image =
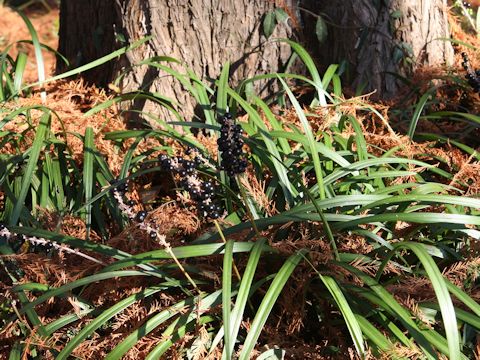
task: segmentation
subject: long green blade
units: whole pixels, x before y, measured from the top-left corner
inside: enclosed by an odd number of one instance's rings
[[[349,305],[347,300],[334,278],[330,276],[321,275],[319,272],[318,274],[320,278],[332,296],[336,304],[340,310],[344,318],[351,337],[355,346],[357,352],[361,358],[365,358],[365,349],[363,336],[361,328],[354,313]]]
[[[223,318],[224,338],[224,345],[226,349],[231,349],[232,341],[234,344],[234,339],[231,338],[231,320],[230,316],[231,312],[231,293],[232,275],[233,253],[233,248],[234,242],[229,239],[225,245],[225,251],[223,264],[222,279],[222,314]],[[229,360],[231,359],[231,355],[227,350],[226,355],[226,359]]]
[[[93,194],[94,178],[93,170],[94,158],[95,147],[94,146],[94,135],[92,127],[87,127],[85,131],[84,146],[84,151],[83,182],[85,198],[86,205],[85,206],[86,239],[88,240],[90,235],[92,214],[92,205],[90,202]]]
[[[21,213],[24,206],[26,197],[30,187],[40,154],[44,145],[45,138],[50,121],[50,112],[45,112],[40,119],[40,122],[30,151],[29,158],[25,171],[22,178],[21,189],[15,205],[13,209],[12,215],[9,221],[9,225],[14,225],[18,222]]]
[[[303,258],[303,257],[307,250],[302,250],[288,258],[287,260],[277,274],[262,301],[259,307],[251,326],[240,355],[239,360],[246,360],[250,359],[250,355],[255,346],[265,323],[280,293],[296,267]]]
[[[156,293],[165,289],[164,285],[155,287],[147,288],[118,302],[113,306],[106,310],[100,315],[90,322],[88,325],[84,326],[76,336],[70,340],[60,353],[56,356],[56,360],[62,360],[67,359],[75,348],[98,328],[103,325],[110,319],[137,301],[144,299]]]
[[[37,64],[38,82],[38,86],[42,87],[45,81],[46,76],[45,75],[45,67],[40,43],[38,37],[37,33],[31,22],[26,15],[22,12],[18,10],[18,13],[22,18],[25,23],[26,24],[31,36],[34,49],[35,56]],[[46,101],[46,93],[44,89],[41,89],[41,100],[44,105]]]
[[[422,244],[416,243],[402,242],[395,246],[395,251],[402,249],[408,249],[416,254],[423,266],[430,280],[438,301],[440,308],[448,344],[449,354],[449,359],[454,360],[459,360],[462,358],[460,348],[460,340],[458,332],[456,316],[452,300],[449,294],[448,289],[442,274],[432,258],[425,249]]]
[[[286,83],[283,79],[279,77],[279,79],[283,86],[288,96],[294,107],[299,119],[301,123],[305,134],[308,140],[308,144],[311,150],[316,148],[315,144],[316,141],[309,123],[303,110],[290,89]],[[325,191],[324,184],[323,173],[318,153],[312,150],[311,154],[314,166],[315,172],[320,198],[321,199],[325,199]]]

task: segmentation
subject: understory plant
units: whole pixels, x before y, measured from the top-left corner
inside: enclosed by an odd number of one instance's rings
[[[175,122],[143,112],[144,125],[101,133],[88,126],[83,133],[72,133],[51,125],[63,120],[47,105],[16,105],[21,91],[32,87],[21,84],[21,62],[2,56],[2,118],[0,125],[2,143],[0,188],[2,199],[0,242],[3,288],[1,295],[1,351],[11,359],[89,357],[121,360],[124,356],[149,358],[271,359],[312,355],[323,357],[465,359],[474,357],[480,320],[476,280],[479,263],[477,250],[480,201],[471,191],[477,185],[469,172],[455,171],[450,153],[470,164],[475,153],[459,142],[420,143],[411,141],[426,101],[421,100],[412,115],[409,136],[397,135],[389,125],[387,113],[364,98],[344,99],[338,67],[332,64],[321,76],[307,52],[297,43],[283,39],[308,69],[308,76],[287,73],[256,76],[234,86],[229,82],[230,64],[225,64],[217,81],[205,82],[174,58],[158,57],[145,60],[139,65],[152,66],[176,78],[204,110],[197,122],[185,121],[176,103],[162,95],[140,91],[111,97],[88,111],[82,117],[115,116],[108,112],[119,102],[142,98],[169,109]],[[253,84],[268,78],[277,82],[279,89],[274,101],[269,103],[250,92]],[[89,69],[129,50],[125,48],[94,63],[51,79],[40,79],[43,84]],[[300,103],[293,88],[299,85],[312,89],[313,102]],[[81,142],[81,157],[73,151],[69,135]],[[120,152],[122,161],[116,168],[109,159]],[[20,119],[23,127],[7,127]],[[64,274],[53,283],[55,271]],[[109,142],[109,153],[100,151]],[[78,225],[83,231],[68,231]]]

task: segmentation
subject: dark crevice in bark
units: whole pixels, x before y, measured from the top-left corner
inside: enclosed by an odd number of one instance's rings
[[[114,29],[118,24],[116,13],[114,10],[115,4],[113,0],[69,0],[61,2],[60,9],[59,46],[58,51],[70,61],[70,66],[68,66],[59,58],[57,59],[56,72],[61,73],[73,68],[86,64],[112,52],[118,48]],[[112,64],[105,64],[82,74],[86,81],[102,86],[106,86],[110,82],[114,75],[115,70]]]

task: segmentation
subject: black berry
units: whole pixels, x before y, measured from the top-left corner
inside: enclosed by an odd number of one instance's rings
[[[142,222],[146,219],[147,213],[146,211],[140,211],[136,214],[135,219],[138,222]]]

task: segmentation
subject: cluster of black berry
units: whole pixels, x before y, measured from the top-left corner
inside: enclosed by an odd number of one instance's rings
[[[43,244],[35,243],[30,243],[29,247],[29,251],[30,251],[37,254],[44,254],[48,256],[48,257],[52,256],[54,251],[54,247],[52,243],[46,242],[48,243],[41,243]],[[24,236],[20,234],[17,237],[19,242],[16,244],[21,244],[20,246],[24,244],[25,242],[25,236]]]
[[[128,214],[131,219],[141,223],[145,220],[147,216],[147,212],[143,210],[134,213],[132,209],[136,204],[135,200],[127,199],[125,202],[123,198],[125,197],[128,190],[128,182],[122,182],[121,179],[115,179],[114,182],[119,184],[115,186],[112,189],[113,194],[121,198],[116,200],[121,200],[124,205],[130,210]],[[151,238],[155,238],[158,234],[154,231],[151,231],[149,235]]]
[[[480,69],[474,70],[472,68],[467,55],[465,52],[461,54],[463,59],[462,65],[465,71],[467,72],[466,76],[465,76],[467,80],[469,85],[473,88],[475,92],[479,92],[480,94]]]
[[[199,213],[205,218],[216,219],[220,217],[222,208],[214,202],[214,194],[215,190],[214,185],[210,180],[204,181],[198,176],[197,167],[201,161],[197,156],[193,161],[178,157],[170,158],[166,155],[162,154],[159,157],[161,168],[166,171],[170,172],[174,175],[178,176],[178,183],[180,187],[187,191],[193,200],[196,202]]]
[[[44,254],[48,256],[53,255],[54,245],[50,242],[45,240],[37,241],[28,240],[26,236],[22,234],[11,233],[3,223],[0,223],[0,239],[2,242],[6,242],[15,253],[19,252],[21,250],[25,249],[32,253],[40,254]],[[25,243],[29,246],[24,247]]]
[[[231,115],[228,113],[219,119],[221,126],[220,130],[221,134],[217,141],[218,147],[221,152],[221,166],[223,170],[225,170],[230,177],[243,173],[247,167],[247,161],[242,150],[244,143],[240,137],[242,133],[241,126],[237,125]]]

